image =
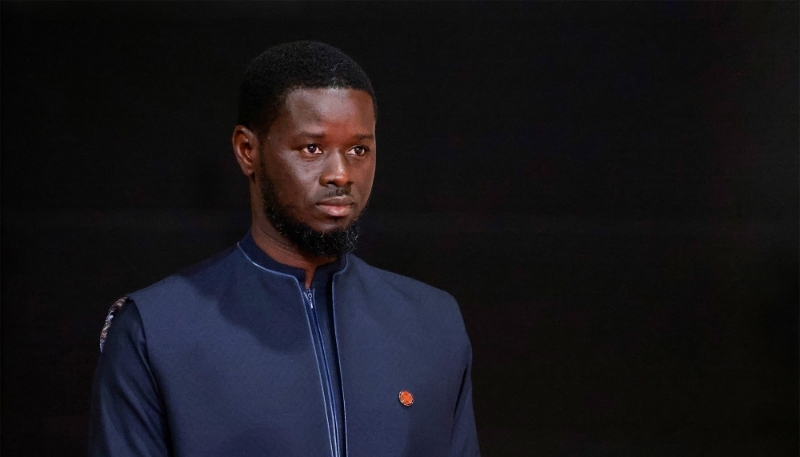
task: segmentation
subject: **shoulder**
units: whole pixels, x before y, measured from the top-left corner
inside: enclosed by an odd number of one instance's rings
[[[135,303],[129,297],[125,296],[113,303],[108,312],[100,336],[100,346],[101,360],[122,358],[126,360],[132,358],[142,358],[146,352],[146,334],[141,314]]]
[[[155,302],[162,303],[166,302],[175,303],[183,302],[185,298],[204,294],[210,289],[217,287],[227,279],[234,272],[235,266],[234,258],[238,255],[238,250],[234,246],[196,264],[179,271],[172,275],[153,284],[128,294],[131,299],[136,302],[139,308],[150,306],[149,304]]]
[[[465,329],[458,303],[450,293],[415,279],[374,267],[350,254],[347,267],[353,271],[348,277],[349,287],[354,287],[353,280],[357,281],[368,297],[366,303],[379,304],[381,306],[372,306],[374,313],[388,314],[393,319],[401,319],[407,322],[413,322],[420,328],[436,333],[451,333],[455,335],[465,335]]]
[[[199,263],[179,271],[174,274],[151,285],[127,294],[131,303],[135,305],[144,328],[153,338],[162,334],[169,334],[180,329],[191,329],[217,314],[221,297],[225,296],[235,279],[242,264],[239,251],[233,246]]]
[[[372,266],[368,264],[354,255],[350,255],[347,260],[356,275],[357,274],[373,285],[383,286],[411,300],[436,300],[455,304],[455,300],[452,295],[445,291],[427,284],[421,281]]]
[[[179,271],[151,285],[127,294],[119,301],[112,308],[120,308],[109,315],[104,326],[105,331],[101,336],[101,341],[108,338],[107,346],[113,337],[113,330],[131,325],[138,326],[148,342],[148,346],[161,347],[172,347],[180,341],[191,340],[190,336],[201,333],[209,324],[219,317],[221,304],[227,303],[226,299],[230,294],[230,290],[235,289],[237,280],[245,263],[239,250],[235,245],[201,262]]]

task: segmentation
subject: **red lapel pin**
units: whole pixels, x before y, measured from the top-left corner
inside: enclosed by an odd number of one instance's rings
[[[398,395],[399,400],[403,405],[407,407],[412,405],[414,403],[414,399],[412,394],[409,392],[404,390],[399,392],[399,397]]]

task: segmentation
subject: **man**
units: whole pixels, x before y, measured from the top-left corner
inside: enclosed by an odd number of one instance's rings
[[[239,118],[232,137],[234,154],[249,182],[252,214],[252,229],[236,246],[198,265],[121,299],[113,306],[101,336],[101,354],[94,381],[89,442],[92,456],[473,456],[479,454],[471,401],[471,350],[456,302],[446,293],[416,281],[369,266],[349,252],[355,248],[358,231],[355,224],[370,195],[376,163],[375,98],[371,83],[358,65],[338,49],[321,43],[297,42],[272,47],[250,64],[240,91]]]

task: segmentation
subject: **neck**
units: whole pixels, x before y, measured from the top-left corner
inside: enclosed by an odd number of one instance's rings
[[[253,222],[251,229],[252,236],[256,245],[269,256],[276,261],[282,264],[305,270],[305,287],[310,289],[316,268],[322,265],[333,262],[337,258],[319,257],[314,257],[308,256],[298,250],[297,247],[287,240],[275,230],[271,225],[267,228],[262,227]]]

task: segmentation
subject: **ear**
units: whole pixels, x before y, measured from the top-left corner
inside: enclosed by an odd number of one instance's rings
[[[253,178],[256,168],[256,164],[258,160],[259,149],[259,138],[255,133],[247,127],[242,125],[237,125],[234,130],[232,137],[232,143],[233,151],[243,173],[247,176]]]

